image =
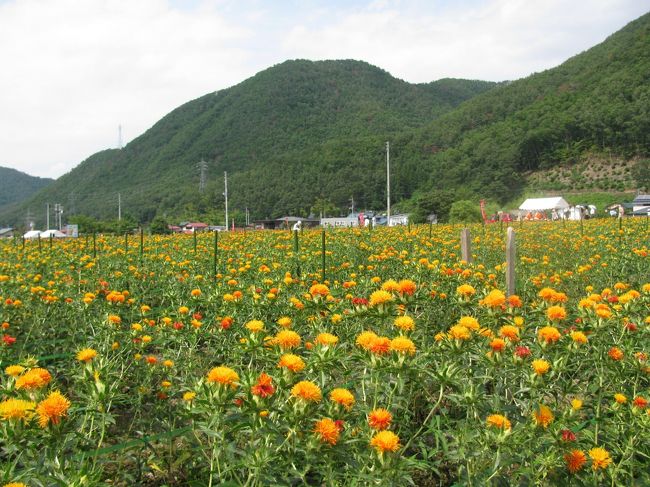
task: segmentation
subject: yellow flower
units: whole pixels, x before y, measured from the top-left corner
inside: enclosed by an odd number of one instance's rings
[[[191,296],[193,297],[197,297],[201,296],[202,293],[200,289],[196,288],[191,291]]]
[[[478,320],[476,318],[468,316],[464,316],[459,319],[459,320],[457,324],[466,327],[466,328],[474,331],[478,331],[480,329],[480,325]]]
[[[13,482],[5,484],[4,483],[3,487],[28,487],[27,484],[20,482]]]
[[[284,328],[288,328],[291,326],[292,322],[291,318],[285,316],[283,317],[282,317],[277,320],[277,324]]]
[[[386,452],[394,452],[398,450],[400,446],[399,442],[400,440],[398,436],[394,433],[390,431],[385,430],[377,433],[371,438],[370,444],[378,453],[382,454]]]
[[[91,348],[87,348],[79,351],[76,356],[77,360],[83,362],[87,363],[89,362],[97,356],[97,351]]]
[[[285,354],[281,356],[277,367],[282,368],[286,368],[291,371],[295,373],[302,371],[305,367],[305,363],[299,356],[292,354]]]
[[[507,338],[513,342],[519,340],[519,330],[516,326],[510,325],[503,325],[499,330],[499,335],[503,338]]]
[[[308,381],[301,381],[294,385],[291,391],[292,396],[296,398],[301,399],[307,402],[318,402],[321,400],[322,396],[320,388],[312,382]]]
[[[318,334],[314,341],[314,342],[323,346],[334,346],[340,340],[335,335],[328,333],[321,333],[319,334]]]
[[[531,365],[533,369],[537,375],[543,375],[548,372],[550,368],[550,364],[546,361],[542,359],[538,359],[533,361]]]
[[[486,297],[479,301],[479,305],[485,306],[490,308],[494,308],[499,307],[505,304],[506,298],[503,292],[494,288]]]
[[[371,294],[369,302],[370,306],[375,306],[387,303],[393,300],[393,295],[388,292],[384,290],[378,290]]]
[[[394,325],[398,328],[404,331],[411,331],[414,329],[415,323],[411,317],[407,316],[398,316],[394,321]]]
[[[472,286],[467,284],[464,284],[456,288],[456,293],[464,297],[469,297],[475,294],[476,290]]]
[[[66,415],[70,405],[70,401],[58,391],[54,391],[48,395],[48,397],[39,403],[36,408],[36,411],[39,417],[39,425],[43,428],[47,427],[50,422],[53,424],[58,424],[61,418]]]
[[[511,424],[509,420],[505,416],[498,414],[493,414],[488,417],[486,421],[488,425],[494,427],[498,429],[506,430],[506,431],[511,429]]]
[[[545,429],[551,424],[554,419],[554,415],[549,407],[540,404],[538,410],[533,412],[533,416],[535,421],[537,425],[542,427]]]
[[[389,279],[382,284],[381,289],[385,291],[391,292],[394,291],[398,291],[400,290],[400,286],[398,282],[392,279]]]
[[[329,295],[330,291],[328,287],[326,285],[322,284],[315,284],[313,285],[312,285],[309,292],[313,297],[320,296],[325,297]]]
[[[571,401],[571,405],[572,409],[576,411],[581,409],[583,404],[583,402],[581,399],[575,398]]]
[[[621,404],[625,404],[627,401],[627,399],[625,395],[618,393],[614,395],[614,399],[616,403]]]
[[[193,401],[196,396],[196,393],[192,391],[188,391],[183,394],[183,400],[187,402],[189,402]]]
[[[343,406],[347,409],[351,409],[355,402],[354,396],[349,390],[342,388],[336,388],[330,392],[329,396],[330,400],[339,404]]]
[[[468,340],[470,337],[470,333],[469,329],[464,326],[460,325],[454,325],[449,329],[449,334],[453,339],[460,340]]]
[[[413,342],[409,339],[403,336],[399,336],[391,340],[390,345],[390,349],[398,353],[403,354],[408,354],[412,355],[416,353],[416,348]]]
[[[592,470],[596,471],[600,469],[605,469],[612,461],[612,460],[608,453],[604,448],[600,447],[596,447],[589,451],[589,455],[592,460]]]
[[[5,368],[5,373],[10,376],[12,377],[16,377],[23,373],[25,370],[25,368],[19,365],[11,365]]]
[[[0,403],[0,418],[7,420],[21,420],[26,421],[31,417],[36,403],[20,399],[11,398]]]
[[[374,332],[370,331],[363,331],[356,339],[356,345],[366,350],[371,350],[372,344],[378,337]]]
[[[570,335],[572,339],[575,343],[582,344],[584,344],[588,342],[588,338],[587,337],[583,332],[577,331],[572,331]]]
[[[245,324],[246,328],[253,333],[261,332],[264,328],[264,324],[262,321],[258,320],[252,320]]]
[[[283,329],[277,333],[274,339],[273,338],[273,343],[278,345],[282,349],[289,349],[294,348],[299,346],[301,342],[301,338],[299,334],[291,330]]]
[[[237,387],[237,383],[239,379],[238,374],[232,369],[224,366],[220,366],[212,369],[208,372],[207,377],[207,381],[210,383],[218,383],[225,386]]]

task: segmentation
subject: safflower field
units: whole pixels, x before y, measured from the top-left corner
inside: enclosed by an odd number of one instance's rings
[[[508,295],[505,284],[505,229],[497,225],[471,226],[473,262],[460,260],[459,226],[422,226],[369,229],[239,232],[216,235],[83,237],[64,241],[1,241],[0,280],[2,339],[0,346],[0,484],[13,486],[166,485],[650,485],[650,230],[646,219],[514,224],[517,242],[515,295]]]

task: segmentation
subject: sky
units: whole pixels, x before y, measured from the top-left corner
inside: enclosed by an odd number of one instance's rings
[[[289,59],[354,59],[367,61],[408,82],[419,83],[448,77],[500,81],[517,79],[555,66],[598,43],[650,9],[649,0],[0,0],[0,165],[42,177],[59,177],[99,150],[117,147],[121,138],[123,145],[143,133],[164,115],[187,101],[238,83],[260,71]]]

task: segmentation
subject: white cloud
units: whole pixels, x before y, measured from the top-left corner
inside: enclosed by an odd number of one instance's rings
[[[359,0],[355,3],[342,0],[278,1],[271,4],[263,0],[82,0],[0,0],[0,163],[35,175],[57,177],[93,153],[117,145],[119,124],[123,124],[125,142],[139,135],[164,115],[181,104],[206,93],[238,83],[258,71],[289,58],[329,59],[352,58],[368,61],[407,81],[422,82],[448,77],[500,80],[513,79],[553,66],[600,41],[650,8],[648,0],[592,0],[588,2],[559,0]]]

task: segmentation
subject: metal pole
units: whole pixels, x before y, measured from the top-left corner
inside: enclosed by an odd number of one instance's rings
[[[325,281],[326,259],[326,236],[325,229],[322,229],[321,235],[322,239],[322,272],[321,281]]]
[[[118,193],[118,221],[122,220],[121,219],[121,193]]]
[[[225,202],[225,222],[226,230],[227,232],[229,228],[228,209],[228,187],[227,176],[227,172],[224,172],[224,184],[225,192],[224,190]]]
[[[213,264],[213,277],[216,281],[217,270],[218,248],[218,231],[214,230],[214,243]]]
[[[46,203],[47,212],[46,215],[46,229],[47,231],[50,227],[50,204],[48,203]]]
[[[391,207],[390,204],[390,146],[388,140],[386,143],[386,160],[387,182],[387,224],[386,222],[387,227],[390,226]]]

